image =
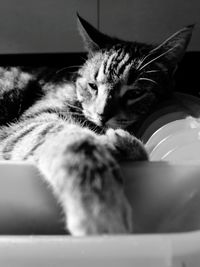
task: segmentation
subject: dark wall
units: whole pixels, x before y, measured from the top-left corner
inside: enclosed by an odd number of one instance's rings
[[[99,21],[99,26],[101,30],[111,35],[115,35],[126,39],[153,42],[160,42],[179,29],[184,26],[196,22],[197,26],[188,50],[196,51],[200,51],[200,28],[198,24],[200,24],[200,0],[100,0],[0,0],[0,54],[4,53],[67,52],[74,52],[83,51],[83,47],[76,26],[76,13],[77,11],[94,25],[97,26]]]
[[[0,0],[0,53],[13,53],[58,52],[80,51],[83,50],[81,41],[76,26],[76,13],[77,11],[90,21],[95,25],[97,24],[97,0]]]
[[[196,51],[200,51],[200,0],[112,0],[100,0],[100,7],[101,19],[100,28],[105,31],[124,38],[126,39],[153,42],[162,42],[166,38],[186,25],[196,23],[196,27],[194,31],[192,40],[189,47],[189,50]]]

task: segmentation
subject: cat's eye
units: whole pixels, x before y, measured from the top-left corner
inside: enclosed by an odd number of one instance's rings
[[[90,83],[88,84],[89,86],[92,90],[97,91],[98,89],[97,85],[94,83]]]

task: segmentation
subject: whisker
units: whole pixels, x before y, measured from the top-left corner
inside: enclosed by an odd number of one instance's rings
[[[74,108],[78,110],[82,111],[82,108],[79,107],[71,104],[69,103],[67,103],[67,106]]]
[[[144,62],[151,54],[151,52],[149,52],[146,56],[142,58],[138,66],[137,65],[137,70],[139,70],[141,66]]]
[[[139,70],[140,67],[146,59],[162,47],[172,38],[178,33],[175,33],[175,34],[171,36],[163,42],[162,43],[158,45],[154,48],[143,58],[138,67]]]
[[[166,51],[155,58],[154,58],[145,64],[141,67],[140,68],[139,70],[141,71],[143,69],[158,59],[162,57],[173,50],[174,49],[179,45],[176,45]]]
[[[98,128],[97,126],[93,126],[92,129],[95,133],[96,132]]]
[[[98,135],[104,134],[105,130],[105,127],[103,126],[99,127],[98,125],[94,125],[92,129],[95,133],[100,134]]]
[[[78,111],[74,110],[76,111],[68,111],[69,113],[74,114],[78,114],[83,115],[82,110],[81,112],[77,110]]]
[[[136,68],[139,69],[140,69],[141,66],[147,58],[151,56],[157,49],[154,49],[150,51],[141,61],[138,67]]]
[[[79,57],[83,60],[84,60],[85,63],[87,60],[87,58],[85,58],[82,56]]]
[[[80,116],[85,117],[84,114],[79,113],[75,112],[70,112],[71,115],[76,115]]]
[[[67,71],[67,74],[73,74],[77,73],[77,71]]]
[[[75,109],[75,111],[69,111],[71,110],[67,111],[71,113],[76,112],[82,114],[82,110],[80,109]]]
[[[102,127],[101,132],[100,130],[99,135],[101,135],[105,133],[106,127]]]
[[[140,80],[149,81],[157,85],[159,84],[155,81],[149,78],[142,77],[137,80]]]
[[[150,71],[146,71],[146,73],[153,73],[160,72],[160,70],[148,70]]]
[[[86,118],[82,123],[82,127],[86,127],[85,126],[88,121]]]
[[[79,68],[83,66],[81,65],[73,65],[71,66],[67,66],[60,69],[56,71],[56,75],[57,74],[67,69],[75,68]]]
[[[153,53],[162,47],[164,47],[165,43],[166,44],[171,40],[177,35],[181,32],[179,31],[177,32],[176,32],[164,41],[160,44],[154,48],[150,51],[151,55]],[[180,31],[184,31],[186,29],[184,28]]]

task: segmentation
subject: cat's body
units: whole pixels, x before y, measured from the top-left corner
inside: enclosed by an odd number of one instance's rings
[[[37,165],[44,178],[51,186],[67,217],[66,222],[66,228],[74,235],[79,235],[103,233],[124,233],[132,231],[132,225],[131,210],[127,201],[124,195],[122,179],[117,161],[119,160],[137,157],[138,160],[147,159],[147,155],[142,145],[139,141],[133,142],[137,139],[129,136],[126,132],[120,130],[116,131],[109,130],[104,134],[97,133],[103,130],[86,120],[80,109],[80,105],[77,101],[76,92],[74,83],[61,82],[57,84],[50,83],[43,86],[40,90],[40,96],[31,107],[24,111],[17,121],[9,123],[9,126],[2,126],[0,133],[0,151],[1,159],[6,160],[27,160]],[[139,154],[131,153],[135,146]],[[14,72],[18,69],[11,69],[10,74]],[[29,78],[28,74],[24,73],[24,77]],[[130,154],[126,152],[130,149]]]
[[[148,156],[142,143],[127,132],[117,128],[126,128],[143,119],[153,106],[168,94],[171,89],[173,73],[188,44],[191,34],[192,27],[185,28],[176,35],[159,46],[154,46],[137,43],[132,43],[110,38],[97,32],[91,25],[79,18],[81,30],[86,45],[90,52],[90,56],[79,70],[77,76],[73,82],[63,80],[55,83],[51,82],[44,82],[43,77],[21,71],[17,67],[9,70],[1,69],[1,103],[6,103],[5,98],[9,102],[1,114],[10,114],[5,121],[2,115],[0,134],[0,153],[1,159],[10,160],[29,160],[35,164],[51,187],[62,207],[66,218],[66,228],[74,235],[80,235],[104,233],[129,233],[134,231],[132,212],[123,191],[123,178],[118,165],[120,161],[129,159],[134,160],[147,160]],[[16,104],[17,113],[12,116],[12,103]],[[92,40],[88,40],[90,34],[94,34]],[[106,46],[101,45],[106,42]]]

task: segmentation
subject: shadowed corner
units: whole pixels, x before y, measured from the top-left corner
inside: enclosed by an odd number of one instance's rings
[[[0,181],[0,212],[1,216],[0,225],[0,234],[6,235],[55,235],[66,234],[64,222],[62,218],[62,213],[61,209],[53,195],[50,188],[48,187],[46,183],[40,175],[36,167],[30,164],[9,162],[10,163],[0,162],[0,170],[1,174]]]

